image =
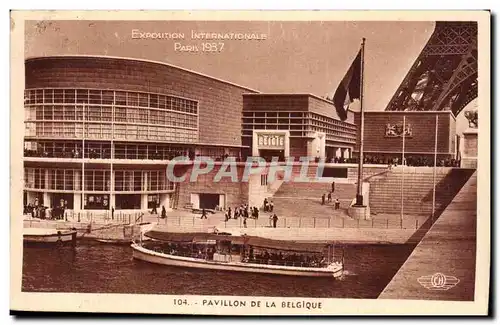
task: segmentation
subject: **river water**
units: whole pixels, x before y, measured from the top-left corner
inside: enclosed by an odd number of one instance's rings
[[[314,297],[321,298],[376,298],[400,267],[412,251],[414,245],[373,245],[351,246],[344,248],[346,274],[341,279],[325,278],[312,278],[190,269],[156,265],[132,259],[132,249],[127,246],[100,245],[80,243],[76,248],[66,247],[57,248],[41,247],[24,247],[22,290],[28,292],[56,292],[168,294],[259,296]]]

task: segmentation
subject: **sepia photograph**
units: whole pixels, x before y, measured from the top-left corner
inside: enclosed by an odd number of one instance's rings
[[[490,13],[486,11],[422,12],[187,12],[11,11],[11,310],[16,311],[49,311],[227,315],[269,315],[400,314],[484,315],[488,312],[490,253]]]

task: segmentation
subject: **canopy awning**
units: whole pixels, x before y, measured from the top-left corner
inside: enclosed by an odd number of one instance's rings
[[[168,242],[205,242],[208,240],[225,241],[229,241],[233,244],[240,245],[250,245],[259,248],[298,252],[317,253],[324,252],[327,247],[327,243],[312,243],[271,239],[255,236],[240,236],[222,235],[211,233],[178,233],[158,231],[153,230],[145,233],[145,236],[157,240]]]
[[[324,252],[327,247],[327,243],[311,243],[292,241],[281,240],[277,240],[260,237],[253,236],[248,238],[245,244],[260,248],[274,249],[277,250],[299,252],[315,253],[319,253]]]

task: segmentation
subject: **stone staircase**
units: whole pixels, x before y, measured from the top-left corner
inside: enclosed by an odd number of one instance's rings
[[[405,167],[403,187],[403,208],[405,214],[416,215],[428,215],[432,213],[433,190],[433,169],[426,167],[417,167],[411,168]],[[401,212],[401,193],[403,177],[403,171],[401,167],[397,167],[382,178],[376,179],[370,182],[370,206],[372,214],[396,214]],[[436,212],[442,211],[451,201],[470,177],[474,171],[470,169],[448,168],[438,168],[436,174]]]

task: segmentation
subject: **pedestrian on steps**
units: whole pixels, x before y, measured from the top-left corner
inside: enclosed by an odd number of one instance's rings
[[[278,216],[275,214],[274,214],[272,219],[273,223],[273,228],[276,228],[278,219]]]
[[[325,203],[325,195],[323,192],[322,196],[321,200],[322,198],[322,203],[320,204],[324,205]]]

